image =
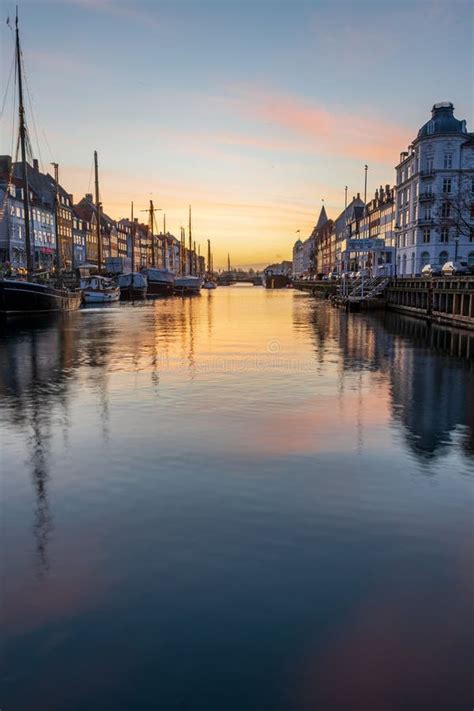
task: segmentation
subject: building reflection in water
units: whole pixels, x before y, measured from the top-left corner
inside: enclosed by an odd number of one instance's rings
[[[316,302],[312,304],[311,319],[317,360],[325,360],[336,343],[340,354],[341,381],[344,382],[344,374],[358,370],[379,372],[389,379],[393,418],[401,425],[411,451],[421,458],[430,459],[441,454],[451,446],[454,438],[458,438],[465,455],[474,456],[474,354],[474,334],[464,333],[392,312],[381,315],[367,315],[349,314]],[[357,424],[360,436],[358,445],[362,447],[362,403],[358,403]],[[362,386],[359,380],[359,398],[362,397]]]

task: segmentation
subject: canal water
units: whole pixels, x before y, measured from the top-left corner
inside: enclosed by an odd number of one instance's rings
[[[168,711],[408,711],[464,711],[472,707],[473,629],[473,581],[474,361],[449,354],[449,337],[443,350],[430,348],[433,331],[422,322],[392,314],[382,318],[343,313],[300,293],[234,285],[192,298],[85,309],[64,319],[3,327],[0,336],[2,659],[0,694],[1,711],[93,711],[157,709]]]

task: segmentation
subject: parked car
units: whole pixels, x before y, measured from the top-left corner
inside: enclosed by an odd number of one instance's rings
[[[442,266],[441,271],[443,275],[469,274],[471,271],[469,265],[464,261],[448,261]]]
[[[427,265],[424,265],[421,271],[421,276],[423,277],[427,277],[438,276],[442,273],[441,272],[440,268],[434,265],[429,264],[425,264]]]

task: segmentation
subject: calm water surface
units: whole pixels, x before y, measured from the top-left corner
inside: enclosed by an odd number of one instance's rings
[[[0,332],[2,655],[0,707],[3,711],[98,711],[140,709],[195,711],[468,710],[472,708],[473,628],[473,588],[474,362],[428,349],[426,325],[390,314],[383,320],[341,313],[302,294],[232,286],[196,297],[81,311],[64,320],[7,328]]]

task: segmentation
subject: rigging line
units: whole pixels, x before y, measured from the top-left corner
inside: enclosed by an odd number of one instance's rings
[[[7,84],[0,112],[0,120],[3,116],[7,100],[14,66],[15,62],[14,58],[13,56],[12,62],[10,68]]]
[[[88,184],[87,194],[88,192],[89,194],[91,185],[92,180],[92,176],[94,168],[94,160],[92,157],[91,163],[91,167],[89,179]]]
[[[55,163],[54,158],[52,152],[46,133],[44,129],[41,129],[51,160],[51,163]]]
[[[22,51],[21,58],[23,71],[23,75],[25,79],[25,83],[27,91],[28,100],[32,119],[34,132],[37,144],[38,154],[40,161],[41,170],[43,173],[43,167],[44,165],[41,152],[41,148],[40,146],[33,107],[32,95],[30,91],[29,83],[26,71],[24,58]],[[31,153],[32,151],[31,157],[33,160],[33,149],[31,141],[28,136],[28,141],[30,145]]]

